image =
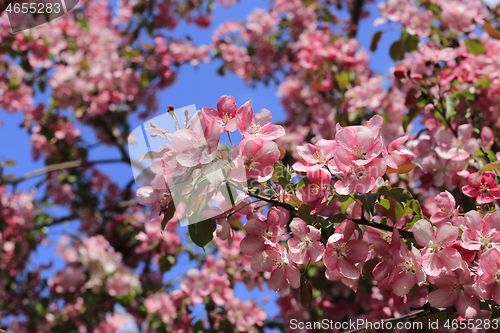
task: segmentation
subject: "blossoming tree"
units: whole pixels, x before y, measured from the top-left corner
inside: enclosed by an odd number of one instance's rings
[[[16,162],[4,159],[0,165],[0,316],[9,332],[117,332],[131,319],[142,332],[258,332],[273,328],[288,332],[292,318],[301,322],[364,320],[372,322],[438,319],[445,329],[496,329],[500,315],[500,227],[499,142],[500,52],[499,8],[489,8],[478,0],[382,1],[375,6],[364,0],[275,0],[269,10],[255,9],[244,22],[226,22],[216,29],[209,45],[194,46],[190,40],[168,38],[181,20],[204,28],[211,24],[213,0],[159,1],[123,0],[113,4],[103,1],[84,1],[68,14],[43,26],[10,35],[5,7],[0,18],[0,108],[24,114],[21,126],[31,135],[33,160],[42,159],[47,167],[17,178],[8,172]],[[238,106],[233,96],[214,96],[214,103],[184,117],[183,125],[170,109],[177,130],[171,133],[151,122],[150,134],[164,143],[157,152],[149,152],[151,177],[149,184],[116,184],[98,168],[101,163],[131,163],[126,147],[132,114],[147,120],[157,111],[156,93],[174,83],[181,64],[221,61],[220,74],[231,73],[250,83],[277,83],[287,119],[283,124],[273,124],[270,110],[254,111],[250,101]],[[357,38],[360,21],[376,14],[375,26],[388,22],[401,35],[387,50],[395,64],[392,73],[374,73],[368,66],[370,52],[361,48]],[[31,257],[57,224],[76,220],[78,234],[68,232],[59,239],[58,253],[66,265],[47,280],[41,276],[48,267],[34,265]],[[272,317],[254,301],[241,299],[234,289],[240,283],[250,290],[267,286],[278,294],[279,315]],[[88,157],[94,146],[82,138],[81,129],[92,130],[100,142],[118,150],[120,159],[93,160]],[[178,278],[166,282],[163,278],[185,254],[193,266]],[[175,203],[174,183],[179,179],[193,188],[185,202]],[[374,52],[387,31],[374,31],[369,51]],[[24,181],[38,176],[37,192],[21,188]],[[52,98],[36,105],[33,96],[47,90]],[[69,212],[66,216],[54,215],[54,206]],[[216,5],[229,6],[236,1],[220,0]],[[187,228],[178,225],[184,218],[190,222]],[[193,310],[202,307],[203,317]],[[226,135],[231,144],[221,144]]]

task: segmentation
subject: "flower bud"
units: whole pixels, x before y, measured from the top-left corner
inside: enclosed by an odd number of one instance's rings
[[[399,80],[404,79],[406,75],[405,70],[403,67],[399,66],[397,66],[394,71],[394,77]]]

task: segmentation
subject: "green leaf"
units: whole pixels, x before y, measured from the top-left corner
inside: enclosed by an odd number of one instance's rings
[[[379,204],[385,208],[385,209],[389,210],[390,208],[390,201],[387,199],[380,199],[380,200]]]
[[[188,227],[189,233],[192,241],[197,245],[203,248],[213,239],[213,233],[216,229],[216,220],[209,219],[197,223],[191,224]]]
[[[168,256],[161,256],[159,259],[159,266],[161,274],[162,274],[170,270],[176,262],[176,257],[171,255],[166,255]]]
[[[346,71],[341,71],[340,73],[336,74],[335,78],[338,85],[341,90],[345,90],[349,87],[350,83],[350,73]]]
[[[312,286],[309,280],[308,281],[304,274],[301,274],[300,280],[300,284],[301,302],[302,306],[307,309],[310,305],[312,301],[313,297],[312,296]]]
[[[193,329],[193,333],[203,333],[205,329],[204,325],[202,320],[200,319],[194,324]]]
[[[339,202],[341,202],[341,212],[344,213],[346,212],[348,206],[355,201],[352,197],[348,196],[340,196],[338,199]]]
[[[307,186],[310,186],[311,184],[309,180],[305,177],[301,179],[300,180],[297,184],[297,189],[300,188]]]
[[[379,194],[373,193],[367,193],[365,194],[357,194],[355,195],[355,199],[359,200],[363,205],[364,209],[370,213],[373,217],[374,211],[374,207]]]
[[[382,195],[385,197],[393,198],[395,200],[400,203],[405,203],[409,200],[413,200],[413,195],[412,197],[411,193],[404,189],[399,187],[389,189],[388,187],[384,185],[385,186],[380,186],[377,191],[377,193]]]
[[[390,50],[390,54],[391,58],[395,61],[399,61],[403,59],[404,58],[405,48],[405,44],[403,40],[398,40],[391,45]]]
[[[445,115],[446,119],[446,120],[451,121],[453,120],[457,112],[456,108],[459,102],[458,98],[454,95],[448,95],[446,97],[445,95],[446,111]]]
[[[405,39],[405,46],[406,52],[410,52],[409,53],[416,51],[418,47],[419,41],[419,37],[416,35],[407,35]]]
[[[416,201],[415,199],[408,202],[408,206],[412,208],[415,213],[421,218],[423,216],[423,212],[419,203],[417,199]]]
[[[173,201],[171,201],[168,205],[167,209],[164,213],[164,217],[161,223],[161,230],[162,236],[168,220],[169,222],[173,217],[175,213],[175,205]]]
[[[396,206],[396,220],[399,221],[406,216],[414,212],[413,211],[409,206],[404,207],[400,204],[398,203]]]
[[[490,87],[491,83],[488,78],[483,78],[475,82],[475,86],[482,89]]]
[[[307,204],[304,204],[299,207],[298,212],[299,218],[300,218],[306,222],[307,224],[311,224],[313,220],[313,215],[312,217],[311,212],[312,208]]]
[[[345,214],[340,213],[331,217],[329,220],[332,223],[340,223],[344,221],[347,218]]]
[[[464,89],[464,90],[459,91],[454,94],[456,95],[460,95],[458,94],[464,95],[467,100],[472,101],[475,99],[473,94],[468,90]]]
[[[382,31],[378,31],[374,33],[371,39],[370,49],[373,53],[374,52],[376,51],[378,47],[378,43],[380,42],[382,34]]]
[[[465,44],[467,48],[470,53],[475,55],[484,54],[486,50],[484,44],[480,41],[476,39],[467,39],[465,42]]]

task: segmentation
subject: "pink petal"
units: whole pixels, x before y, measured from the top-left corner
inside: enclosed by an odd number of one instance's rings
[[[308,251],[310,258],[311,261],[314,262],[318,262],[322,258],[324,251],[324,246],[321,242],[317,241],[310,246]]]
[[[281,260],[280,255],[278,251],[272,250],[260,252],[253,254],[252,259],[251,268],[258,272],[268,272],[272,270],[275,260]]]
[[[290,224],[290,228],[294,236],[298,238],[298,239],[302,239],[306,237],[309,231],[308,224],[307,226],[306,222],[299,218],[294,218]]]
[[[396,276],[392,284],[391,285],[394,293],[399,296],[402,297],[409,293],[415,284],[415,282],[414,275],[408,272],[400,272],[400,274]]]
[[[235,100],[233,96],[230,96],[224,95],[222,96],[221,96],[217,104],[217,109],[221,115],[226,114],[232,115],[234,116],[236,114],[237,108]]]
[[[266,109],[261,109],[258,113],[254,115],[254,121],[259,124],[263,127],[270,124],[272,121],[272,115],[270,111]]]
[[[350,250],[347,254],[346,259],[354,263],[360,263],[364,262],[368,259],[369,253],[369,244],[364,241],[352,240],[347,242],[347,246],[348,246]]]
[[[428,252],[422,256],[422,266],[425,273],[431,276],[438,276],[442,270],[443,268],[443,264],[438,255],[434,253],[430,253]]]
[[[442,224],[437,230],[435,238],[441,243],[442,247],[445,247],[450,245],[457,239],[459,232],[458,228],[452,225],[452,224],[448,222],[443,224]]]
[[[338,267],[338,257],[336,251],[334,251],[331,247],[327,246],[325,250],[324,257],[324,262],[327,269],[333,271],[337,269]]]
[[[422,219],[414,223],[412,230],[413,233],[415,238],[420,246],[427,247],[431,241],[435,240],[434,239],[435,232],[432,226],[429,222],[424,219]]]
[[[344,258],[339,258],[338,263],[339,263],[339,267],[338,269],[341,274],[345,277],[351,279],[356,279],[360,276],[360,272],[356,266],[355,265]]]
[[[293,264],[288,264],[290,265],[285,265],[285,271],[287,278],[288,281],[293,288],[298,288],[300,285],[300,270],[297,265]]]
[[[275,140],[285,135],[285,130],[282,126],[278,125],[266,125],[261,128],[258,133],[258,137],[262,138],[264,140],[269,140],[267,141]]]
[[[461,263],[462,259],[460,254],[455,248],[447,247],[442,250],[438,255],[441,261],[447,269],[452,271],[457,269],[461,267]]]
[[[466,319],[469,319],[476,318],[479,311],[479,302],[476,298],[468,297],[463,293],[461,293],[458,298],[458,299],[455,304],[455,305],[460,316],[461,316]]]
[[[441,308],[445,307],[449,307],[453,305],[457,299],[457,295],[458,296],[456,292],[451,290],[447,287],[442,287],[430,293],[427,298],[432,307]]]
[[[240,243],[240,248],[243,254],[248,255],[253,255],[259,252],[264,250],[265,246],[264,242],[261,238],[254,235],[249,235],[242,239]]]
[[[286,279],[285,272],[284,268],[278,268],[273,271],[272,272],[270,278],[268,282],[268,287],[272,289],[277,292],[280,292],[286,285]]]
[[[312,156],[317,152],[317,148],[313,145],[308,143],[300,147],[299,145],[297,148],[297,152],[300,157],[301,157],[307,162],[313,164],[317,164],[318,160]]]

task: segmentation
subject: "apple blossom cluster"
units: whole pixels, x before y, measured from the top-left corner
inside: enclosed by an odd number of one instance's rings
[[[22,176],[12,172],[15,161],[0,159],[0,326],[10,332],[117,332],[134,324],[143,332],[248,331],[275,329],[287,332],[291,318],[305,321],[362,319],[374,322],[403,316],[416,319],[440,312],[467,318],[498,320],[500,243],[498,174],[500,117],[499,6],[489,8],[480,0],[382,1],[367,7],[373,1],[301,0],[277,0],[267,9],[254,9],[243,22],[225,21],[202,46],[174,32],[186,23],[208,28],[219,6],[231,6],[236,0],[157,1],[123,0],[117,2],[80,0],[78,8],[46,25],[10,35],[6,13],[0,13],[0,107],[10,113],[20,112],[24,118],[21,124],[31,141],[32,157],[44,165],[40,170]],[[124,146],[133,119],[148,119],[158,108],[160,91],[173,84],[185,65],[197,66],[210,61],[220,61],[218,74],[231,73],[251,84],[275,84],[287,117],[282,126],[274,125],[269,110],[254,113],[249,102],[237,108],[233,97],[222,97],[217,106],[177,120],[177,132],[167,133],[151,124],[152,132],[167,140],[149,166],[155,178],[135,193],[134,180],[127,183],[105,173],[100,164],[129,162]],[[395,35],[385,33],[400,29],[400,33],[387,52],[394,61],[393,76],[373,72],[369,55]],[[276,289],[279,314],[272,316],[258,299],[247,299],[240,294],[242,284],[249,290]],[[63,265],[39,252],[61,237],[60,248]],[[119,159],[92,160],[95,146],[116,149]],[[377,15],[375,23],[388,22],[372,31],[361,20]],[[176,224],[184,215],[197,221],[186,229]],[[226,136],[243,138],[240,143],[222,144]],[[185,242],[186,232],[206,253]],[[355,39],[368,31],[374,34],[368,46],[365,38]],[[179,204],[175,199],[179,193],[186,196]],[[177,187],[176,180],[188,181]]]

